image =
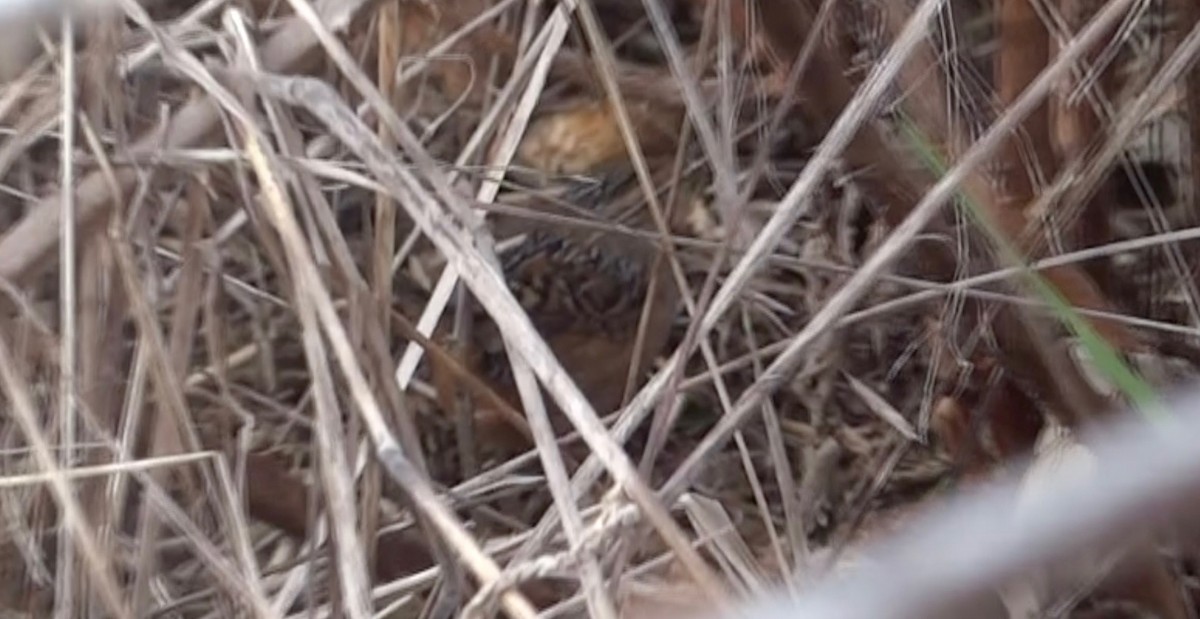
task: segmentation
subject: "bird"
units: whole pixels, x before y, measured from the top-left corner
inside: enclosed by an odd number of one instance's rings
[[[606,165],[594,173],[555,181],[550,191],[519,195],[509,203],[525,212],[500,214],[491,223],[497,240],[520,234],[520,243],[500,256],[500,269],[512,293],[550,349],[599,414],[611,413],[622,404],[631,367],[636,377],[644,374],[669,342],[672,326],[681,309],[681,297],[668,262],[655,239],[652,215],[632,167],[627,161]],[[474,310],[467,366],[514,409],[521,408],[501,332],[482,310]],[[671,192],[671,165],[660,163],[653,166],[655,185],[667,216],[667,229],[672,235],[688,233],[690,211],[703,205],[704,180],[700,176],[684,177]],[[485,400],[476,403],[477,434],[505,447],[528,446],[528,440],[494,407]],[[583,226],[522,216],[531,213],[561,216],[573,211],[597,226]],[[560,436],[570,425],[548,398],[552,424]],[[648,299],[651,303],[639,347],[639,325]],[[626,222],[613,225],[627,213]]]

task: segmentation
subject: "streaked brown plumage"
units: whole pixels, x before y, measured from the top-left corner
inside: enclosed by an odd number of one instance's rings
[[[661,249],[652,238],[639,238],[624,231],[593,231],[565,224],[537,222],[514,216],[502,216],[493,221],[497,239],[523,232],[525,241],[500,257],[511,290],[570,375],[602,416],[620,406],[630,368],[635,362],[641,376],[666,346],[681,301],[666,258],[655,261]],[[607,169],[595,183],[571,184],[559,193],[560,200],[583,211],[598,222],[613,223],[627,207],[634,212],[624,226],[645,232],[654,231],[652,220],[635,176],[626,165]],[[517,410],[521,409],[501,336],[493,322],[480,311],[476,315],[472,361],[477,373]],[[673,235],[682,233],[687,214],[697,198],[699,185],[693,181],[680,183],[668,222]],[[483,403],[479,403],[477,421],[492,441],[503,435],[506,442],[518,438],[510,424]],[[527,207],[561,215],[556,199],[523,199]],[[638,328],[647,298],[653,298],[640,353],[635,359]],[[559,432],[567,428],[566,421],[557,413],[551,416]],[[658,173],[661,189],[669,178],[669,164]],[[659,199],[664,202],[671,191],[661,190]]]

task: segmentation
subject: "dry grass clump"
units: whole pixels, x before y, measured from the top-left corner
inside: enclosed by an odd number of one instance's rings
[[[5,24],[13,50],[1,65],[0,378],[2,432],[0,610],[23,616],[554,616],[645,617],[726,609],[733,601],[856,566],[861,542],[893,533],[969,486],[1008,476],[1038,476],[1048,462],[1085,463],[1087,450],[1070,438],[1128,404],[1152,413],[1154,397],[1191,378],[1199,362],[1196,246],[1196,10],[1175,1],[835,2],[808,0],[592,0],[576,6],[506,0],[118,2],[66,15],[38,14]],[[1155,528],[1115,553],[998,591],[982,609],[999,617],[1058,609],[1110,617],[1128,607],[1173,619],[1194,614],[1194,547]]]

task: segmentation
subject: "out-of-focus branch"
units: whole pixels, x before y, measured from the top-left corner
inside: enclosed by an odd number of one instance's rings
[[[874,561],[867,567],[840,578],[833,577],[813,587],[799,601],[780,596],[742,610],[740,616],[755,619],[862,617],[894,619],[971,616],[972,603],[996,586],[1030,569],[1077,556],[1091,548],[1120,544],[1136,531],[1159,524],[1164,517],[1179,523],[1193,522],[1200,485],[1200,450],[1195,449],[1194,438],[1200,431],[1200,391],[1192,390],[1171,402],[1172,418],[1160,425],[1149,425],[1132,415],[1118,417],[1123,421],[1085,436],[1098,467],[1087,477],[1063,471],[1045,477],[1039,497],[1014,511],[1011,498],[1019,491],[1019,479],[972,492],[907,528],[908,533],[864,550]]]

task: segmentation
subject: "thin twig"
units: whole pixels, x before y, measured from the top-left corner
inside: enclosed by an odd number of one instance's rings
[[[62,78],[60,166],[61,186],[65,192],[62,202],[60,252],[60,314],[61,318],[59,415],[62,468],[71,469],[74,464],[77,422],[75,403],[77,356],[75,194],[75,170],[73,157],[75,144],[76,81],[76,56],[74,20],[68,11],[62,15]],[[70,536],[60,536],[57,571],[57,590],[55,616],[62,619],[76,615],[77,610],[74,550]]]

